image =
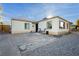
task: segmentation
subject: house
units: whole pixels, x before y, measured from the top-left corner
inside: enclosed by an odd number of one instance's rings
[[[38,30],[39,32],[43,32],[47,34],[54,35],[60,35],[64,34],[69,33],[70,27],[70,22],[58,16],[53,16],[55,17],[47,18],[43,18],[43,20],[38,21]]]
[[[11,25],[3,27],[1,27],[2,29],[5,28],[5,32],[11,32],[12,34],[17,33],[21,33],[34,32],[41,32],[47,34],[55,35],[59,35],[67,33],[69,33],[70,29],[70,22],[58,16],[53,16],[55,17],[47,18],[42,18],[44,19],[39,21],[35,22],[37,21],[32,21],[20,19],[11,19]]]
[[[12,19],[11,22],[11,32],[12,34],[17,33],[22,33],[31,32],[35,32],[36,30],[36,22],[31,21],[27,20],[16,19]]]

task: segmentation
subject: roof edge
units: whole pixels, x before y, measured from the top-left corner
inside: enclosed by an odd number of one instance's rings
[[[24,19],[13,19],[15,18],[11,19],[11,20],[20,21],[27,22],[38,23],[35,21],[31,21]]]
[[[70,23],[73,23],[59,16],[53,16],[55,17],[48,18],[44,18],[41,20],[37,22],[45,21],[50,19],[59,18],[64,20]]]

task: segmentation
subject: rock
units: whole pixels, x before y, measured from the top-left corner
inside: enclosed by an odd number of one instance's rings
[[[26,49],[26,45],[22,45],[20,46],[19,47],[20,52],[21,51],[25,51]]]

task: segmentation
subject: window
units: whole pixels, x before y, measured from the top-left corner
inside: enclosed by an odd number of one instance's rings
[[[29,29],[30,25],[29,23],[25,23],[25,29]]]
[[[61,21],[59,21],[59,28],[61,29],[65,29],[65,22]]]
[[[52,29],[52,23],[53,22],[49,21],[47,23],[47,29]]]
[[[32,26],[33,28],[35,24],[32,24]]]

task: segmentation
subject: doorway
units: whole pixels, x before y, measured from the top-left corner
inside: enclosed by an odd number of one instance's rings
[[[36,25],[36,32],[38,32],[38,22]]]
[[[46,30],[46,34],[49,34],[48,30],[47,32]]]

